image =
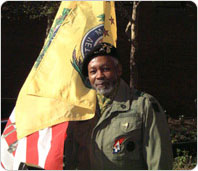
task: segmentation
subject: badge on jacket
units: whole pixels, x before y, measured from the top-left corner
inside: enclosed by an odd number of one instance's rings
[[[113,154],[114,154],[118,153],[121,149],[121,146],[123,142],[125,139],[124,137],[121,138],[115,141],[114,145],[113,146]]]

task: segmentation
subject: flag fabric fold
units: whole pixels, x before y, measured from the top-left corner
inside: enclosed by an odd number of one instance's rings
[[[1,163],[2,167],[8,170],[19,170],[20,164],[25,163],[33,165],[38,166],[47,170],[63,170],[63,158],[64,142],[67,136],[66,131],[68,126],[68,122],[64,122],[38,131],[23,138],[19,140],[17,139],[17,135],[15,121],[15,111],[14,109],[8,121],[4,131],[1,137]]]
[[[17,137],[20,139],[34,132],[65,121],[74,120],[86,120],[91,118],[94,116],[96,105],[96,98],[95,91],[89,88],[89,85],[86,86],[86,79],[81,74],[81,66],[84,55],[88,52],[98,43],[102,41],[108,42],[116,46],[116,24],[114,2],[96,1],[63,1],[61,4],[43,48],[39,56],[25,82],[19,94],[16,104],[16,117]]]

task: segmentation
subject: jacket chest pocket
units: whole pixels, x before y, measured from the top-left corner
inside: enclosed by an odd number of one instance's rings
[[[128,136],[126,135],[132,136],[134,133],[134,136],[139,136],[135,134],[136,130],[138,130],[142,128],[142,118],[137,116],[129,116],[127,117],[119,117],[115,118],[111,121],[111,125],[112,125],[110,129],[112,129],[118,137],[120,135],[124,135]]]
[[[117,118],[112,122],[112,128],[115,135],[113,138],[112,147],[112,159],[116,161],[132,161],[139,160],[140,158],[142,148],[141,150],[141,146],[142,140],[141,142],[142,136],[141,130],[142,126],[142,120],[140,117],[134,116],[129,116],[131,117]]]

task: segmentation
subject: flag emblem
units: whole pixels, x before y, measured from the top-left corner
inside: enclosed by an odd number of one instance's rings
[[[81,52],[83,59],[87,53],[91,51],[93,47],[95,47],[98,43],[102,42],[103,35],[104,29],[104,24],[101,24],[94,27],[87,32],[82,39],[81,45]],[[72,59],[71,63],[73,67],[74,67],[81,77],[82,80],[86,86],[86,87],[91,88],[89,81],[88,82],[84,76],[83,76],[81,72],[82,68],[82,59],[78,57],[77,58],[76,51],[76,47],[75,47],[72,54]]]
[[[83,57],[84,59],[84,57],[87,53],[91,51],[92,48],[102,41],[104,29],[104,24],[101,24],[97,26],[88,31],[83,38],[81,44],[81,52]]]

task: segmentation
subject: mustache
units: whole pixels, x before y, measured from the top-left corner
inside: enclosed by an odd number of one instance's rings
[[[94,84],[96,85],[101,84],[108,83],[110,81],[106,79],[102,79],[104,80],[96,80]]]

